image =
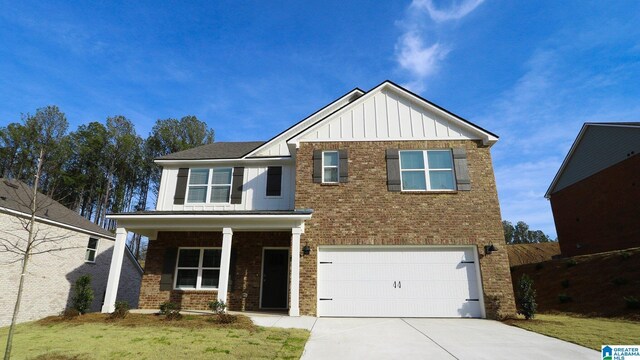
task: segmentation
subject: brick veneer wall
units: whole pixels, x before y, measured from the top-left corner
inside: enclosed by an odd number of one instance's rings
[[[612,166],[555,193],[551,195],[550,199],[561,251],[564,256],[572,256],[596,253],[635,247],[640,247],[640,221],[638,217],[640,213],[640,155],[636,154],[626,160]]]
[[[217,291],[205,291],[183,290],[160,291],[160,282],[164,261],[165,249],[173,247],[222,247],[222,234],[218,232],[160,232],[157,239],[149,242],[144,275],[140,292],[139,307],[146,309],[158,309],[161,303],[168,301],[179,303],[184,309],[203,310],[208,310],[208,303],[217,299]],[[230,269],[230,284],[227,303],[229,310],[244,311],[254,311],[259,309],[262,257],[263,247],[290,247],[291,232],[234,232],[232,239],[232,251],[237,254],[235,269]],[[246,299],[242,293],[247,293]]]
[[[476,141],[410,141],[394,142],[383,142],[301,143],[297,156],[295,208],[310,208],[314,210],[313,218],[306,222],[301,246],[308,245],[313,249],[310,255],[301,257],[300,306],[301,314],[316,315],[316,296],[317,246],[326,245],[478,245],[480,265],[487,317],[494,318],[515,315],[515,307],[507,252],[505,246],[493,169],[489,148]],[[388,191],[385,152],[386,148],[413,149],[432,149],[466,147],[472,190],[453,193],[404,193]],[[335,185],[325,185],[312,182],[314,149],[348,149],[349,163],[349,182]],[[483,244],[497,244],[498,251],[484,257]]]

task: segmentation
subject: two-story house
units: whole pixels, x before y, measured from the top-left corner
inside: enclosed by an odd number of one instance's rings
[[[165,301],[179,302],[184,309],[206,309],[208,302],[218,299],[227,303],[229,310],[250,311],[273,309],[288,310],[290,315],[389,317],[496,317],[515,314],[513,294],[490,150],[499,137],[387,80],[369,91],[354,89],[268,141],[215,143],[164,156],[155,160],[163,168],[157,210],[109,215],[117,220],[116,249],[123,249],[127,232],[141,233],[150,239],[139,303],[141,308],[156,308]],[[113,310],[120,257],[115,257],[103,312]]]

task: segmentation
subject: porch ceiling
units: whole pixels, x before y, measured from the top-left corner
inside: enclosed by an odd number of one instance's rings
[[[309,209],[299,209],[287,211],[146,211],[127,213],[115,213],[106,216],[117,221],[117,227],[146,236],[156,240],[158,231],[220,231],[224,228],[230,228],[234,230],[249,231],[288,231],[294,228],[302,228],[305,220],[310,219],[313,211]]]

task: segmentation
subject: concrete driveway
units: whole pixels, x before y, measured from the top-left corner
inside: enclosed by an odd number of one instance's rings
[[[310,338],[306,345],[302,359],[493,359],[599,359],[599,352],[570,343],[489,320],[475,319],[359,318],[318,318],[312,326]]]

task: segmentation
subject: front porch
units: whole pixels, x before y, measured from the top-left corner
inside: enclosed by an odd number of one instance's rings
[[[288,311],[289,316],[299,316],[300,239],[304,229],[304,221],[311,217],[311,210],[272,212],[202,212],[194,213],[153,211],[125,214],[115,214],[108,216],[117,220],[116,243],[102,312],[113,312],[123,251],[128,232],[135,232],[149,237],[149,242],[145,267],[140,293],[139,308],[144,309],[158,309],[163,302],[169,301],[179,304],[184,310],[208,310],[209,302],[217,300],[226,303],[229,311],[256,311],[271,310]]]

